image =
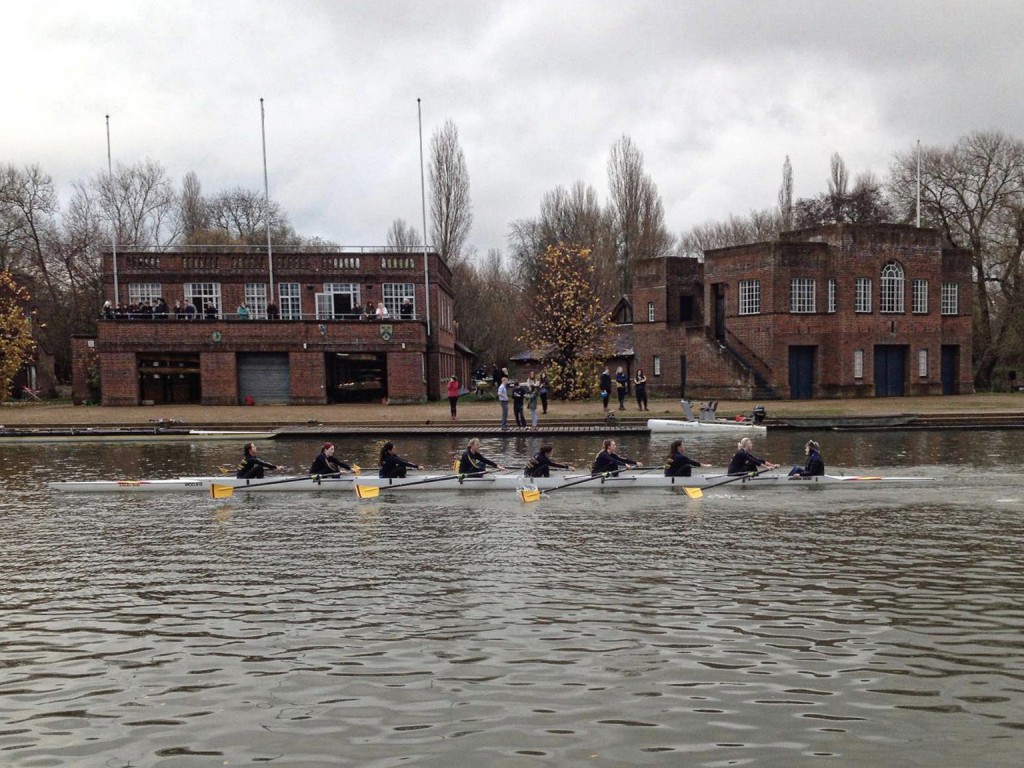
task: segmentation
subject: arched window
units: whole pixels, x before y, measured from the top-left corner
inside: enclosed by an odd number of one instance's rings
[[[882,268],[880,283],[880,311],[884,313],[904,313],[904,270],[897,262],[889,262]]]

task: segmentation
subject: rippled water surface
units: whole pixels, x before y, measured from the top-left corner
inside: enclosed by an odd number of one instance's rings
[[[54,495],[44,488],[54,472],[77,478],[199,475],[236,458],[240,447],[224,443],[0,446],[3,575],[0,579],[0,766],[208,766],[264,764],[298,766],[626,766],[831,765],[1018,766],[1024,743],[1024,462],[1015,432],[819,434],[831,470],[929,476],[936,481],[919,487],[716,488],[698,502],[671,491],[571,491],[525,506],[511,493],[396,493],[365,502],[346,494],[237,495],[227,503],[200,496]],[[450,439],[400,441],[399,450],[422,463],[442,468],[461,446]],[[774,433],[756,447],[777,462],[797,463],[806,434]],[[302,468],[317,450],[307,443],[263,443],[267,458]],[[524,437],[485,441],[485,454],[518,465],[535,445]],[[671,437],[623,436],[622,452],[648,461],[660,459]],[[691,440],[691,454],[721,466],[732,450],[732,440]],[[559,440],[555,456],[581,465],[596,449],[593,441]],[[374,446],[342,439],[338,454],[370,465]]]

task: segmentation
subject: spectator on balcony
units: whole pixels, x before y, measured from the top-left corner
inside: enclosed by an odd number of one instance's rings
[[[187,299],[184,308],[185,319],[190,320],[196,319],[197,309],[195,305],[191,299]]]
[[[109,300],[104,302],[102,313],[102,317],[107,320],[114,319],[115,315],[114,309],[112,304]]]
[[[376,315],[377,319],[382,320],[389,318],[389,312],[385,304],[382,302],[376,307]]]
[[[179,320],[185,319],[185,311],[180,301],[175,301],[173,311],[173,315],[174,319]]]
[[[414,316],[414,309],[411,301],[408,297],[403,300],[400,309],[400,318],[406,320],[411,320]]]
[[[244,302],[238,306],[236,311],[237,319],[240,320],[249,320],[251,316],[250,310]]]
[[[363,319],[367,320],[376,318],[376,305],[373,301],[369,301],[366,306],[363,313]]]
[[[278,307],[275,302],[270,302],[267,307],[267,315],[268,319],[273,320],[278,320],[280,316]]]
[[[169,312],[169,308],[165,300],[162,297],[155,301],[153,313],[155,319],[165,320],[168,319]]]
[[[205,319],[210,321],[218,319],[218,312],[216,304],[212,302],[210,302],[205,305],[204,313]]]

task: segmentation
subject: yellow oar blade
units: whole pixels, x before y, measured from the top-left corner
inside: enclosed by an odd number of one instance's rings
[[[704,494],[700,488],[694,487],[684,487],[685,493],[692,499],[698,499],[702,498]]]
[[[353,473],[357,476],[361,474],[361,468],[359,465],[353,464],[351,464]]]
[[[354,486],[358,499],[366,499],[378,497],[380,492],[379,486],[368,486],[355,484]]]
[[[534,489],[521,489],[517,492],[524,503],[530,503],[538,501],[541,496],[541,491]]]
[[[455,474],[459,474],[459,462],[460,461],[456,460],[452,462],[453,473]]]
[[[212,499],[217,499],[232,498],[234,491],[234,487],[229,485],[225,485],[211,484],[210,490]]]
[[[234,471],[234,467],[226,465],[219,465],[218,470],[223,474],[228,474]]]

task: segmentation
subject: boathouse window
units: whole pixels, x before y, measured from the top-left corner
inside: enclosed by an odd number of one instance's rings
[[[162,297],[161,288],[161,283],[130,283],[128,286],[128,294],[129,304],[134,304],[152,306],[156,300]]]
[[[836,278],[828,278],[827,289],[827,309],[828,313],[835,313],[837,310],[837,283]]]
[[[872,278],[856,278],[855,312],[860,313],[870,313],[872,304]]]
[[[853,375],[855,379],[863,379],[864,375],[864,351],[861,349],[854,349],[853,368]]]
[[[278,291],[280,302],[280,315],[281,319],[294,320],[301,319],[301,295],[299,283],[278,283]]]
[[[928,349],[920,349],[918,352],[918,376],[925,379],[928,375]]]
[[[655,322],[655,306],[654,302],[648,302],[647,308],[648,310],[648,322]]]
[[[653,376],[661,376],[661,356],[655,355],[653,358]]]
[[[739,302],[738,313],[741,315],[751,315],[760,313],[760,284],[759,280],[743,280],[739,282]]]
[[[198,314],[202,316],[211,305],[214,309],[218,317],[222,312],[221,295],[221,285],[217,283],[185,283],[184,288],[184,294],[187,304],[190,300],[196,308]]]
[[[680,316],[680,322],[687,323],[693,322],[694,318],[694,296],[679,296]]]
[[[415,304],[414,283],[384,283],[382,286],[384,303],[391,317],[396,318],[402,317],[409,314],[408,305],[404,316],[401,310],[403,303],[407,300],[412,306],[412,314],[415,314]]]
[[[958,315],[958,289],[959,287],[957,283],[942,283],[940,313],[943,315]]]
[[[904,313],[904,272],[902,266],[895,262],[890,262],[882,268],[880,283],[880,312],[885,313]]]
[[[263,283],[246,283],[245,288],[245,302],[250,311],[250,316],[255,319],[267,319],[267,285]]]
[[[812,278],[791,278],[791,313],[815,313],[815,295],[816,281]]]
[[[914,279],[912,282],[912,312],[916,314],[926,314],[928,311],[928,281],[923,279]]]
[[[362,311],[360,299],[360,286],[355,283],[324,283],[324,292],[316,295],[317,304],[316,309],[317,319],[341,319],[346,318],[353,319],[358,318]]]

